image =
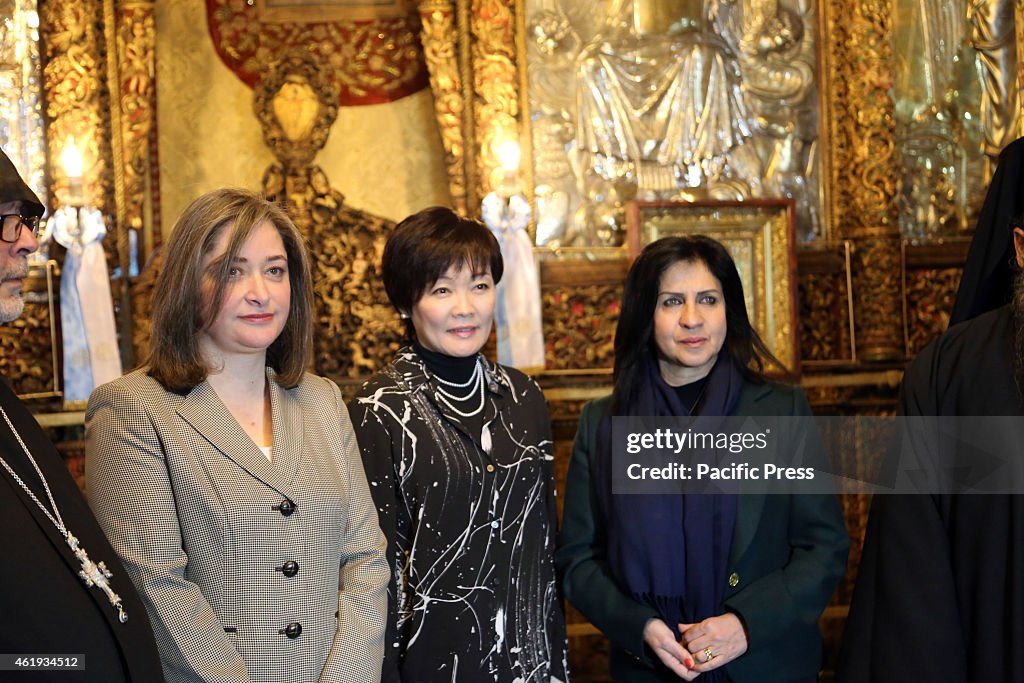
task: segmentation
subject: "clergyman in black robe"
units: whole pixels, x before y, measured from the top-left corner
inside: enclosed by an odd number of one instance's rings
[[[1007,495],[921,495],[876,495],[871,511],[857,583],[846,628],[837,681],[841,683],[891,683],[946,681],[959,683],[1024,681],[1024,497]],[[1013,373],[1013,309],[1008,305],[951,328],[919,355],[907,370],[900,401],[901,415],[1024,415],[1024,406]]]
[[[6,657],[0,664],[0,681],[108,683],[159,683],[164,680],[151,627],[143,604],[57,450],[24,405],[0,377],[0,547],[3,553],[0,569],[0,654]],[[45,209],[31,189],[23,182],[9,158],[0,150],[0,279],[0,322],[11,322],[22,313],[21,285],[28,272],[27,256],[39,246],[32,228]],[[74,536],[78,553],[73,552],[65,531]],[[85,556],[105,570],[85,562]],[[44,670],[28,670],[35,666],[46,666]]]
[[[1024,495],[919,494],[875,496],[867,528],[864,549],[837,670],[837,683],[930,683],[937,680],[963,683],[1024,682]],[[968,272],[1007,270],[1013,260],[1019,270],[1024,264],[1024,228],[1019,217],[1013,221],[980,223],[970,254],[986,260],[991,267],[968,263],[955,310],[977,316],[953,326],[921,352],[907,369],[900,395],[899,414],[911,416],[1024,416],[1021,387],[1024,376],[1024,276],[1016,275],[1011,303],[1005,304],[1008,292],[990,286],[991,280],[966,282]],[[1019,204],[1024,188],[1019,169],[1024,147],[1019,140],[1004,151],[1000,167],[1012,166],[1015,172],[999,174],[988,194],[982,218],[1003,213],[1007,199]],[[1010,444],[1010,450],[1024,453],[1024,444]],[[1010,283],[1004,271],[995,278]]]

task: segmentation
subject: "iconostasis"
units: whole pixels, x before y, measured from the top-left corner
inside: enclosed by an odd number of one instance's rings
[[[401,324],[386,302],[378,271],[380,252],[393,224],[415,210],[439,203],[478,217],[491,196],[530,215],[527,228],[539,271],[544,371],[537,376],[552,406],[560,482],[581,404],[608,391],[621,286],[630,260],[644,244],[665,234],[709,233],[730,245],[746,281],[748,301],[770,346],[800,380],[819,414],[891,414],[903,364],[946,326],[969,241],[998,150],[1021,134],[1022,10],[1011,0],[322,0],[0,0],[0,142],[48,205],[50,242],[35,262],[23,318],[0,331],[7,353],[0,369],[52,426],[67,425],[65,451],[80,451],[81,406],[66,382],[76,362],[63,342],[69,245],[89,234],[107,258],[111,347],[125,369],[145,357],[149,298],[162,241],[182,208],[198,194],[224,185],[252,188],[284,203],[310,243],[315,258],[318,331],[314,369],[339,381],[347,392],[387,363],[401,343]],[[601,643],[579,618],[571,627],[581,672],[592,666]],[[849,495],[842,501],[855,540],[850,567],[856,567],[868,500]],[[833,653],[853,583],[846,581],[823,620]]]

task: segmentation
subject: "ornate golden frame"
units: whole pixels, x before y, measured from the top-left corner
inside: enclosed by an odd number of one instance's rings
[[[279,161],[285,166],[298,168],[309,164],[325,144],[338,113],[338,87],[326,71],[318,66],[313,55],[306,51],[296,49],[284,55],[279,62],[275,63],[254,88],[253,109],[263,131],[265,143]],[[309,88],[310,93],[316,97],[317,109],[308,135],[297,139],[290,139],[283,128],[274,110],[274,98],[288,83],[296,83]]]
[[[792,372],[799,373],[799,350],[796,261],[794,230],[794,203],[787,199],[763,199],[746,201],[658,202],[628,202],[627,207],[627,242],[632,256],[636,256],[643,245],[668,236],[706,235],[723,243],[733,256],[743,282],[747,306],[751,321],[775,356]]]

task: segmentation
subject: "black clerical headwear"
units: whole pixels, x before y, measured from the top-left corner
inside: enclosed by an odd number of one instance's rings
[[[4,152],[0,149],[0,203],[5,203],[17,201],[22,202],[22,214],[28,216],[42,216],[45,208],[36,195],[22,179],[14,165]]]
[[[1006,146],[1000,155],[998,165],[988,189],[968,255],[949,325],[964,321],[1008,303],[1011,297],[1014,267],[1011,263],[1015,257],[1012,236],[1011,219],[1024,212],[1024,138],[1020,138]]]

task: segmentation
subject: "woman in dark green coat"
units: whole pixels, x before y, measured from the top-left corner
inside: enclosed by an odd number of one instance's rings
[[[849,540],[836,496],[811,494],[617,495],[611,492],[611,416],[695,416],[713,423],[727,416],[811,416],[803,390],[769,382],[762,370],[773,357],[749,323],[739,273],[723,245],[707,237],[668,237],[650,244],[636,260],[627,278],[615,340],[615,384],[612,396],[588,404],[583,410],[568,473],[562,530],[556,558],[568,600],[611,640],[610,667],[614,680],[635,683],[688,680],[772,683],[815,681],[821,664],[822,644],[818,621],[845,569]]]

